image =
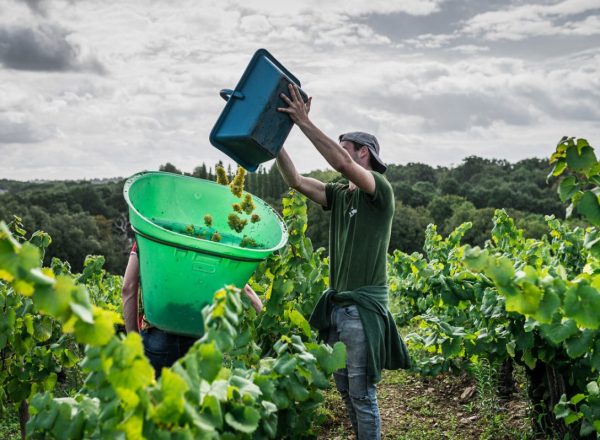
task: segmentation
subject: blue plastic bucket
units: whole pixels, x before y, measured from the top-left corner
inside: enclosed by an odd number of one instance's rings
[[[226,154],[249,171],[255,171],[261,163],[275,158],[281,149],[294,124],[288,115],[277,111],[278,107],[288,106],[280,97],[281,93],[289,94],[288,84],[292,83],[300,87],[300,81],[293,75],[265,49],[260,49],[255,53],[235,89],[234,90],[224,89],[220,93],[227,103],[211,132],[210,143]],[[308,99],[305,93],[301,91],[304,101]]]

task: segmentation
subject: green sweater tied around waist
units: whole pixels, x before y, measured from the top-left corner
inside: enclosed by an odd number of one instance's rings
[[[388,308],[388,286],[365,286],[354,290],[338,292],[332,289],[325,290],[319,299],[310,317],[309,322],[319,333],[319,338],[326,341],[331,324],[331,315],[335,305],[353,305],[357,307],[366,336],[367,346],[367,374],[372,383],[378,383],[381,378],[381,370],[385,368],[390,370],[410,368],[411,364],[409,353],[397,330],[394,320]]]

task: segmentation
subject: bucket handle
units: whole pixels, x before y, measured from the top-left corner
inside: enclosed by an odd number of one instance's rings
[[[222,98],[226,101],[229,101],[230,98],[244,99],[245,96],[240,92],[229,89],[221,89],[219,93]]]

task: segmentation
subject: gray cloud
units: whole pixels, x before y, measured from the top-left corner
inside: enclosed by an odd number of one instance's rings
[[[422,130],[429,133],[453,131],[465,131],[475,127],[488,127],[500,121],[516,126],[524,126],[532,124],[536,118],[535,112],[528,108],[520,106],[518,102],[510,97],[501,99],[494,95],[485,93],[459,92],[446,92],[433,95],[417,97],[407,95],[391,97],[377,95],[363,101],[366,105],[398,114],[402,114],[419,117],[422,122]]]
[[[49,139],[52,135],[52,131],[47,127],[43,127],[36,124],[29,115],[17,112],[0,112],[0,144],[24,144],[37,143]]]
[[[464,19],[495,8],[506,6],[508,0],[492,0],[484,1],[454,0],[440,3],[438,9],[431,14],[419,16],[410,15],[402,11],[384,14],[377,12],[364,17],[362,20],[374,29],[396,41],[413,38],[428,34],[451,34],[461,28]]]
[[[425,134],[487,129],[500,123],[520,129],[535,127],[549,119],[573,123],[600,120],[600,51],[590,51],[569,57],[543,62],[530,62],[513,58],[495,58],[486,54],[459,61],[431,62],[405,59],[377,63],[377,70],[360,66],[338,72],[336,85],[324,82],[314,82],[306,89],[315,88],[315,105],[323,94],[342,96],[351,87],[352,91],[345,99],[347,107],[356,112],[359,107],[374,119],[396,123],[395,119],[411,122],[402,129]],[[329,117],[344,121],[333,111]],[[327,77],[330,72],[326,71],[321,75]]]
[[[55,25],[45,24],[30,27],[16,26],[6,26],[0,27],[0,62],[6,67],[18,70],[37,71],[52,71],[56,72],[69,71],[86,71],[100,74],[105,72],[103,65],[93,56],[82,57],[80,48],[69,41],[67,31]]]
[[[482,2],[467,0],[456,0],[442,3],[437,12],[422,16],[411,16],[401,12],[383,15],[375,13],[360,19],[380,34],[386,36],[406,53],[416,50],[436,51],[442,49],[454,50],[453,46],[461,46],[464,50],[456,49],[464,54],[472,54],[493,49],[494,53],[501,56],[521,55],[527,57],[554,56],[570,53],[590,47],[594,40],[598,43],[600,39],[600,5],[597,0],[530,0],[525,2],[518,0],[493,0]],[[527,40],[527,44],[522,44],[523,40]]]
[[[45,0],[21,0],[24,1],[33,13],[38,14],[44,16],[46,16],[47,12],[47,1]]]
[[[463,31],[469,34],[479,36],[487,40],[511,40],[518,41],[536,36],[569,35],[583,35],[587,36],[600,34],[600,21],[597,14],[600,10],[600,4],[595,0],[565,0],[552,4],[522,4],[504,9],[487,11],[470,18],[466,23]]]
[[[234,87],[256,48],[265,47],[302,80],[304,89],[315,97],[311,114],[320,128],[331,136],[356,129],[375,132],[384,146],[384,159],[391,162],[421,161],[433,164],[459,163],[463,157],[471,154],[515,160],[535,155],[546,156],[563,133],[587,137],[594,145],[600,137],[600,61],[597,0],[405,0],[350,0],[344,3],[313,0],[292,3],[263,0],[255,2],[182,0],[176,4],[163,0],[123,0],[115,2],[64,0],[0,0],[0,166],[7,175],[25,179],[33,174],[49,178],[127,175],[169,161],[188,171],[198,163],[229,159],[208,143],[209,133],[225,103],[218,96],[219,89]],[[295,128],[285,144],[301,172],[327,165]],[[110,69],[110,75],[98,75],[100,60]],[[23,72],[60,71],[60,76]]]

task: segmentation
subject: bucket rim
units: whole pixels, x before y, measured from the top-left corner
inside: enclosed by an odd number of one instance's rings
[[[134,211],[141,220],[148,225],[166,232],[166,234],[184,238],[185,240],[191,239],[199,243],[204,242],[209,242],[212,247],[238,252],[242,251],[248,255],[254,254],[257,260],[263,260],[270,254],[284,247],[287,243],[289,236],[287,226],[279,213],[266,202],[257,196],[252,194],[253,200],[257,201],[273,213],[276,217],[281,230],[281,237],[279,242],[275,245],[269,248],[254,248],[242,247],[218,242],[214,242],[173,231],[163,227],[149,219],[138,210],[133,204],[129,196],[129,191],[134,184],[144,178],[157,175],[171,178],[184,179],[198,181],[220,187],[225,186],[213,181],[196,177],[176,174],[162,171],[143,171],[134,174],[127,178],[124,184],[123,191],[123,195],[130,210]],[[228,254],[225,252],[220,256],[229,258]],[[180,244],[178,243],[169,241],[169,244]]]

